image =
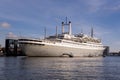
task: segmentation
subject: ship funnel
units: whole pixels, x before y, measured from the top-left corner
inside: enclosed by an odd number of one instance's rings
[[[72,33],[71,25],[71,21],[69,21],[69,35],[73,34]]]
[[[62,22],[62,34],[67,33],[70,35],[72,34],[71,23],[71,22],[70,20],[68,24],[67,21],[67,16],[66,19],[66,23]],[[68,32],[64,32],[64,26],[67,26],[68,28]]]

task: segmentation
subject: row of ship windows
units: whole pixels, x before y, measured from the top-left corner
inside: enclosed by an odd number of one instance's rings
[[[95,47],[103,47],[98,45],[97,46],[93,45],[88,45],[84,44],[80,43],[82,44],[78,43],[70,42],[62,41],[62,42],[71,44],[78,45],[84,45],[88,46],[92,47],[90,46]],[[54,43],[55,44],[57,42],[57,43],[61,43],[61,41],[52,41],[47,41],[47,43]]]
[[[95,47],[103,47],[98,45],[99,46],[92,45],[88,45],[84,44],[80,43],[82,44],[76,43],[66,42],[62,41],[65,43],[69,43],[73,44],[77,45],[75,44],[80,45],[84,45],[88,46],[92,47],[90,46]]]
[[[39,42],[43,42],[38,40],[33,40],[25,39],[18,39],[21,41],[30,41]]]

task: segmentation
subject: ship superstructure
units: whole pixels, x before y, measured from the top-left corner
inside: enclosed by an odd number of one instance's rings
[[[66,55],[71,57],[76,56],[76,57],[83,56],[102,56],[103,54],[104,49],[105,49],[101,42],[101,40],[93,37],[93,27],[91,30],[91,36],[89,36],[85,34],[81,33],[74,35],[72,34],[71,21],[67,22],[69,23],[65,22],[67,23],[62,22],[62,27],[61,32],[62,32],[61,34],[57,34],[57,27],[56,30],[56,35],[52,36],[45,37],[44,39],[35,39],[23,38],[19,39],[19,42],[23,52],[28,56],[42,56],[40,57],[45,56],[43,57],[48,56],[50,57],[51,55],[52,57],[55,56],[66,56]],[[68,32],[65,32],[64,27],[64,26],[68,26]]]

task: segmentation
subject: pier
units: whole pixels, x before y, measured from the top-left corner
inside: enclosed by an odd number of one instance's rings
[[[120,56],[120,52],[111,52],[107,55],[110,56]]]

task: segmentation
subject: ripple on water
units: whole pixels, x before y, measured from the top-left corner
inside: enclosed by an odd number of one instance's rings
[[[0,80],[36,80],[120,80],[119,73],[120,75],[120,58],[118,57],[104,57],[106,58],[98,57],[83,57],[67,58],[51,57],[53,58],[47,57],[11,57],[1,57],[0,60]]]

